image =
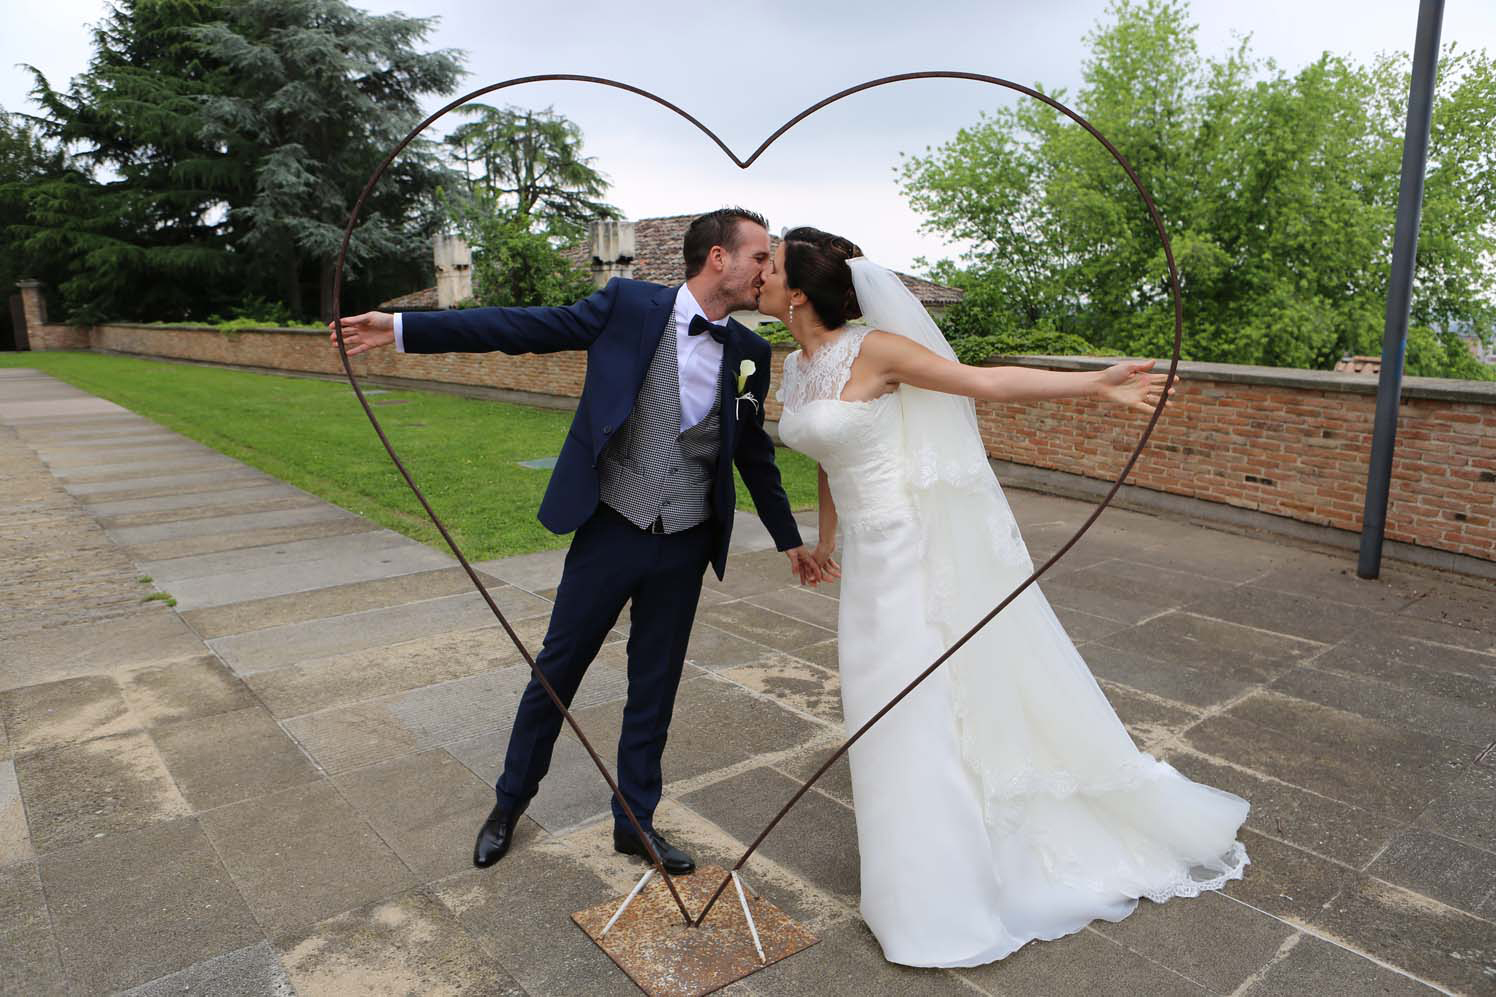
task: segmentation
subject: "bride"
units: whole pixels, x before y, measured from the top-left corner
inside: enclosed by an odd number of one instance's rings
[[[1196,783],[1137,749],[1037,586],[1031,586],[852,747],[850,757],[861,863],[861,913],[891,962],[928,967],[972,966],[1003,958],[1031,940],[1061,938],[1097,918],[1120,921],[1145,897],[1156,902],[1216,889],[1241,876],[1249,858],[1235,837],[1249,806],[1237,796]],[[866,260],[850,241],[808,227],[786,232],[760,295],[759,311],[783,320],[802,348],[786,358],[780,394],[782,440],[819,463],[821,541],[815,555],[825,578],[844,572],[839,613],[841,680],[846,729],[855,730],[1032,572],[1032,562],[984,452],[970,398],[1011,401],[1090,396],[1149,412],[1165,381],[1150,363],[1118,363],[1103,371],[1071,373],[961,365],[923,308],[895,274]],[[838,528],[844,540],[840,567],[832,557]]]

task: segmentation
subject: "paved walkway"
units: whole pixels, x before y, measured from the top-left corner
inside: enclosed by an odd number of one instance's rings
[[[487,873],[470,869],[468,854],[527,671],[451,560],[38,372],[0,370],[0,992],[20,994],[625,994],[637,991],[569,920],[569,914],[627,890],[642,868],[610,851],[606,791],[569,735],[509,857]],[[858,919],[856,846],[847,770],[834,769],[750,864],[750,882],[823,938],[819,945],[729,989],[732,994],[1340,994],[1496,993],[1496,591],[1392,565],[1379,583],[1357,581],[1348,558],[1125,512],[1111,512],[1044,587],[1137,740],[1190,775],[1250,798],[1248,877],[1221,894],[1155,906],[971,972],[917,972],[887,965]],[[667,796],[657,823],[701,859],[727,864],[840,736],[834,596],[791,588],[783,559],[747,521],[726,581],[704,593],[666,760]],[[546,621],[562,555],[547,553],[483,564],[500,604],[534,648]],[[622,633],[593,667],[576,701],[581,721],[602,746],[615,741],[625,686]],[[1012,501],[1036,554],[1055,549],[1089,510],[1079,503],[1015,491]]]

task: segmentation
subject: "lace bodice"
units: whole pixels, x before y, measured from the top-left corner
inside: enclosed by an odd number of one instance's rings
[[[807,359],[801,350],[787,356],[778,398],[784,406],[778,429],[785,443],[817,461],[826,472],[837,510],[840,528],[849,533],[880,528],[894,522],[912,519],[915,514],[905,463],[899,391],[868,401],[842,401],[840,397],[869,328],[851,327]]]

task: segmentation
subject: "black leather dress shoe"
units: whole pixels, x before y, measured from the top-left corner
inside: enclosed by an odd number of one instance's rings
[[[512,812],[496,803],[479,831],[474,848],[473,863],[477,868],[488,868],[502,858],[508,850],[513,839],[514,827],[526,807],[522,806]]]
[[[687,854],[671,845],[656,832],[651,829],[645,832],[648,836],[666,871],[673,875],[682,875],[694,872],[696,867],[693,859]],[[650,861],[648,852],[631,828],[624,829],[614,828],[614,846],[616,852],[643,857],[646,861]]]

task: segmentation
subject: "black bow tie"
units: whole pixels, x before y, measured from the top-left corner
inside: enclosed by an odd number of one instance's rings
[[[716,325],[707,320],[703,315],[697,314],[692,317],[689,327],[688,335],[695,336],[708,332],[714,340],[720,344],[725,343],[727,335],[727,329],[723,326]]]

